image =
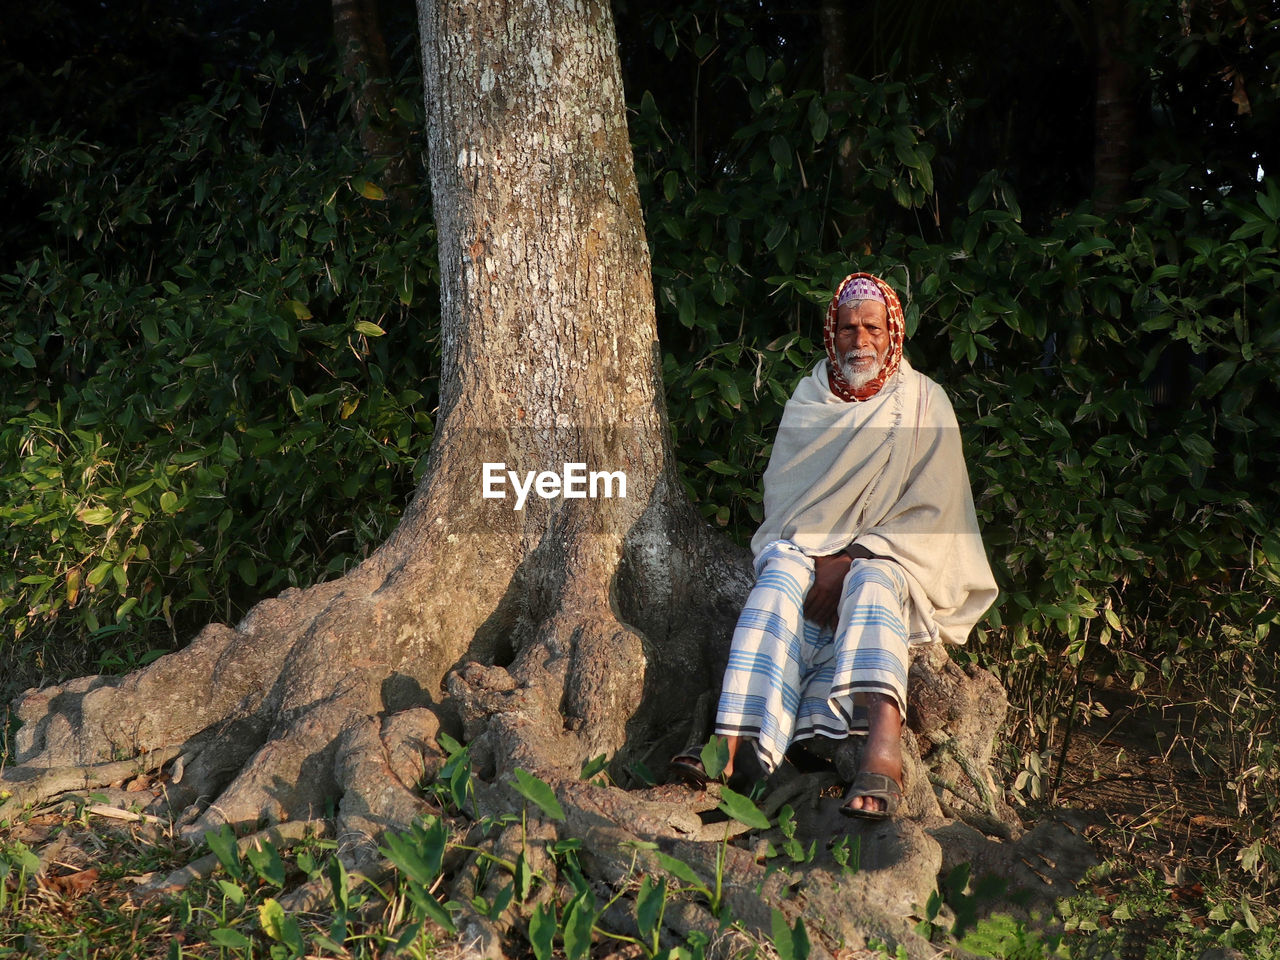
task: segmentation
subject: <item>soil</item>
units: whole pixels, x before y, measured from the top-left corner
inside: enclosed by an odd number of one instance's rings
[[[1072,731],[1056,799],[1059,804],[1092,813],[1101,827],[1105,823],[1119,849],[1132,854],[1145,847],[1156,864],[1171,877],[1180,866],[1185,870],[1210,871],[1233,843],[1239,823],[1234,797],[1221,770],[1207,769],[1190,751],[1195,712],[1191,705],[1159,704],[1128,692],[1102,690],[1093,698],[1107,707],[1108,716]],[[1062,750],[1060,737],[1054,750]]]
[[[1169,899],[1192,926],[1203,928],[1209,924],[1210,898],[1205,891],[1248,884],[1235,859],[1249,824],[1237,809],[1236,798],[1223,772],[1206,764],[1203,745],[1202,732],[1198,733],[1195,705],[1163,702],[1124,690],[1095,691],[1094,700],[1105,707],[1108,715],[1073,730],[1066,745],[1061,778],[1048,806],[1075,810],[1089,822],[1084,832],[1110,870],[1092,882],[1092,892],[1110,904],[1132,896],[1135,879],[1144,873],[1166,889]],[[1130,950],[1162,938],[1177,937],[1167,928],[1171,915],[1137,915],[1125,927]],[[1055,758],[1063,747],[1061,735],[1054,744]],[[1110,926],[1104,915],[1099,926]]]

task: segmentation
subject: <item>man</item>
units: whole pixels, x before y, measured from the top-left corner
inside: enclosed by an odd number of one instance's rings
[[[998,593],[980,540],[956,418],[938,384],[912,369],[902,354],[905,322],[897,295],[882,279],[858,272],[843,280],[833,296],[824,327],[827,356],[797,388],[786,406],[764,478],[764,521],[752,540],[757,579],[735,630],[717,713],[716,732],[727,738],[731,758],[724,774],[738,785],[775,770],[791,742],[817,735],[835,738],[867,734],[862,766],[840,808],[848,816],[882,819],[894,815],[902,796],[901,726],[906,717],[908,644],[939,641],[961,644]],[[672,760],[673,771],[692,782],[707,782],[698,753],[688,751]]]

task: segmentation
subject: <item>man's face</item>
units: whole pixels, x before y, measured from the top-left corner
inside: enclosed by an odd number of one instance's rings
[[[852,389],[859,390],[877,376],[885,364],[890,343],[886,305],[876,300],[860,300],[839,307],[834,342],[843,377]]]

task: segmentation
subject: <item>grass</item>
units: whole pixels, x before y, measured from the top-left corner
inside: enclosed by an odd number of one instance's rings
[[[194,858],[166,824],[127,824],[92,816],[83,800],[65,799],[0,825],[0,958],[31,956],[78,958],[333,958],[451,957],[458,949],[450,928],[457,905],[438,899],[442,853],[461,835],[444,820],[424,823],[387,849],[400,869],[384,881],[347,883],[329,841],[313,839],[280,854],[268,848],[241,858],[222,837],[219,871],[170,898],[145,900],[135,895],[139,879],[173,870]],[[1102,860],[1046,918],[1003,915],[1004,904],[990,893],[962,932],[951,927],[952,912],[933,906],[921,920],[940,947],[956,942],[976,955],[1018,960],[1054,957],[1115,957],[1172,960],[1199,957],[1208,948],[1231,948],[1258,960],[1280,957],[1274,889],[1266,872],[1244,856],[1253,825],[1245,817],[1220,815],[1231,791],[1192,781],[1193,768],[1169,766],[1170,753],[1143,758],[1131,748],[1080,734],[1062,792],[1075,807],[1097,806],[1088,834]],[[660,958],[654,935],[667,897],[701,895],[633,876],[628,895],[639,892],[634,910],[651,928],[641,940],[604,933],[601,908],[582,885],[565,884],[551,897],[522,854],[514,863],[491,857],[490,901],[472,901],[470,909],[495,916],[513,902],[531,917],[527,947],[534,960],[586,960],[609,956]],[[429,787],[444,807],[457,810],[468,801],[466,748],[450,743],[448,775]],[[327,893],[326,906],[316,914],[290,915],[279,906],[286,892],[310,880]],[[758,954],[806,960],[807,934],[784,924]],[[527,800],[553,815],[555,796],[539,781],[526,775],[516,786]],[[694,940],[663,960],[701,960],[707,946]],[[572,844],[557,844],[561,877],[574,875]],[[968,903],[984,896],[961,882]],[[9,760],[11,739],[6,737],[0,768]]]
[[[279,956],[286,925],[272,922],[272,905],[285,889],[324,874],[335,845],[317,839],[290,851],[279,860],[284,869],[274,883],[245,863],[238,880],[225,868],[210,878],[195,881],[178,896],[155,899],[134,896],[139,880],[183,866],[192,853],[171,840],[168,828],[121,825],[82,814],[83,806],[67,801],[52,810],[11,825],[0,836],[0,875],[8,864],[7,901],[0,910],[0,957],[37,956],[77,958],[234,957]],[[329,949],[320,941],[330,933],[333,916],[288,919],[312,947],[311,955],[358,958],[383,956],[403,901],[393,885],[388,897],[357,892],[348,902],[372,905],[359,921],[350,924],[339,945]],[[41,878],[19,877],[12,868],[32,848],[54,853]]]
[[[1209,948],[1234,948],[1251,957],[1266,958],[1280,956],[1280,940],[1274,927],[1274,911],[1265,911],[1247,892],[1224,880],[1205,884],[1198,881],[1180,886],[1173,884],[1156,868],[1143,868],[1118,859],[1101,864],[1082,881],[1079,894],[1059,904],[1059,913],[1075,956],[1119,956],[1166,960],[1199,956]],[[1258,917],[1268,919],[1265,926]]]
[[[83,805],[66,800],[54,808],[33,814],[0,833],[0,873],[5,873],[6,900],[0,911],[0,957],[35,956],[78,958],[237,958],[441,956],[453,951],[453,941],[424,909],[411,877],[402,872],[380,886],[357,884],[342,904],[331,893],[325,912],[291,918],[277,907],[282,892],[306,880],[326,877],[333,869],[333,843],[314,841],[280,855],[278,873],[265,855],[192,884],[178,896],[154,901],[134,897],[137,879],[181,866],[192,856],[160,828],[123,825],[85,815]],[[961,937],[961,946],[980,955],[1007,958],[1116,956],[1165,960],[1199,956],[1208,947],[1235,947],[1248,957],[1269,958],[1280,954],[1274,914],[1227,876],[1175,886],[1155,868],[1139,866],[1151,851],[1134,842],[1126,854],[1113,855],[1083,879],[1075,895],[1058,903],[1056,918],[1032,922],[999,915],[986,917]],[[53,852],[44,876],[37,880],[17,867],[30,851]],[[571,911],[566,903],[553,915],[555,942],[564,944]],[[934,939],[941,945],[952,941],[941,926]],[[590,956],[608,954],[599,944]],[[81,888],[75,880],[90,876]]]

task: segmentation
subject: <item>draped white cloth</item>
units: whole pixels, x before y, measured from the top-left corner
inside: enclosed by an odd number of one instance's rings
[[[829,390],[825,359],[802,381],[786,405],[764,477],[764,520],[753,538],[752,549],[757,555],[771,542],[788,539],[811,557],[833,554],[854,543],[900,564],[907,574],[911,603],[910,642],[938,640],[961,645],[998,593],[981,541],[956,417],[942,388],[902,360],[900,368],[873,398],[860,402],[844,401]]]

